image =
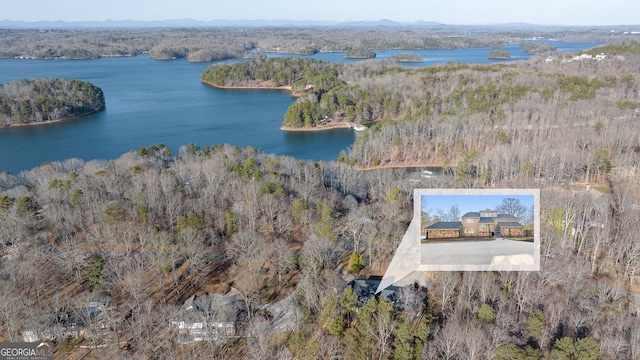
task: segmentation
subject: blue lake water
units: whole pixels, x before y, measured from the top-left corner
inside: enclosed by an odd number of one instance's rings
[[[351,129],[338,129],[320,132],[302,133],[287,133],[279,130],[287,108],[295,99],[287,91],[267,90],[221,90],[204,85],[199,80],[201,73],[212,63],[190,63],[183,59],[160,61],[141,55],[136,57],[104,58],[93,60],[40,60],[0,59],[0,84],[15,80],[47,77],[68,78],[91,82],[103,90],[106,102],[106,110],[92,116],[65,122],[36,126],[0,129],[0,170],[15,173],[38,166],[44,162],[60,161],[71,158],[89,159],[113,159],[128,151],[160,143],[167,145],[176,153],[180,147],[191,142],[202,145],[225,143],[242,147],[251,145],[266,152],[314,160],[335,160],[341,150],[348,148],[354,142],[355,134]],[[479,64],[495,62],[487,58],[489,48],[415,51],[426,61],[408,66],[424,66],[452,61]],[[577,51],[597,45],[593,43],[562,43],[565,47],[554,44],[561,51]],[[345,61],[342,53],[320,53],[309,57],[338,62]],[[512,60],[529,58],[518,46],[509,46]],[[397,50],[377,52],[377,58],[390,58]],[[269,56],[290,56],[279,54],[269,54]]]

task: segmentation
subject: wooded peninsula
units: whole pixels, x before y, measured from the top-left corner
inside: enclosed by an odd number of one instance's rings
[[[416,157],[431,163],[458,164],[459,158],[455,144],[448,142],[439,145],[436,127],[426,124],[430,122],[441,122],[449,125],[457,123],[467,131],[481,131],[510,141],[524,130],[546,130],[559,126],[555,120],[546,117],[567,113],[566,118],[576,118],[574,104],[585,102],[584,106],[609,113],[617,118],[626,118],[638,105],[638,99],[629,96],[636,83],[632,75],[633,64],[629,58],[610,57],[595,61],[590,54],[578,61],[560,53],[546,58],[535,57],[528,61],[487,65],[471,65],[456,63],[420,68],[406,68],[386,60],[370,60],[347,64],[337,64],[310,59],[292,58],[259,59],[227,65],[212,65],[202,74],[201,80],[217,86],[290,88],[300,97],[286,110],[282,127],[290,129],[321,129],[335,127],[339,122],[362,123],[385,120],[390,126],[373,126],[370,136],[359,138],[352,150],[355,161],[364,167],[417,161]],[[429,145],[417,140],[425,135],[421,129],[415,133],[416,140],[402,145],[404,151],[396,152],[381,144],[397,141],[388,138],[371,146],[364,145],[377,137],[376,132],[395,126],[403,126],[426,116],[432,120],[420,123],[430,128]],[[586,77],[577,68],[599,68],[599,77]],[[591,126],[601,120],[581,115],[580,126]],[[599,89],[606,90],[619,100],[612,101],[596,95]],[[628,70],[626,74],[613,70],[613,63]],[[638,43],[632,42],[625,45],[632,53]],[[449,134],[452,140],[461,141],[464,137]],[[591,49],[592,54],[607,49]],[[475,143],[471,148],[486,147]],[[407,148],[421,145],[421,150]]]
[[[105,105],[104,95],[101,89],[91,83],[69,79],[58,79],[46,78],[44,79],[27,79],[0,84],[0,126],[31,125],[47,123],[77,117],[89,115],[104,109]]]

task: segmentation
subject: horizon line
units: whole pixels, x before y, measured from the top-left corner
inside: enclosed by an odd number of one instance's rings
[[[143,20],[141,19],[120,19],[116,20],[112,19],[94,20],[23,20],[1,19],[0,23],[8,22],[28,24],[47,23],[81,24],[120,23],[128,22],[139,23],[148,23],[179,22],[210,23],[223,22],[227,23],[260,22],[271,23],[276,22],[280,23],[284,22],[322,24],[326,26],[336,26],[350,24],[362,24],[391,23],[399,26],[403,25],[414,26],[426,25],[435,26],[480,26],[484,27],[491,26],[510,26],[559,27],[619,27],[640,26],[640,24],[548,24],[517,21],[507,22],[477,23],[446,23],[430,20],[401,21],[384,18],[376,20],[314,20],[304,19],[300,20],[292,19],[226,19],[200,20],[192,18],[170,18],[164,19]]]

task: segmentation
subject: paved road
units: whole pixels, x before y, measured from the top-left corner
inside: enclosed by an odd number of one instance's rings
[[[486,266],[490,267],[495,266],[502,268],[504,266],[529,266],[533,267],[535,246],[533,242],[515,241],[499,238],[499,239],[484,241],[471,241],[449,242],[429,243],[420,245],[421,255],[421,267],[428,266]]]

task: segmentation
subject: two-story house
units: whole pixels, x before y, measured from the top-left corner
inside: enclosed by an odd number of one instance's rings
[[[460,222],[437,222],[425,227],[426,239],[439,239],[469,237],[490,237],[513,236],[525,236],[524,227],[514,215],[501,213],[496,210],[487,209],[476,212],[469,212],[463,215]]]
[[[236,336],[236,322],[239,309],[236,300],[236,296],[235,292],[230,292],[224,295],[218,294],[207,294],[200,296],[192,296],[186,300],[182,307],[174,317],[171,322],[177,334],[177,341],[182,344],[191,343],[195,341],[206,341],[227,338],[231,338]]]

